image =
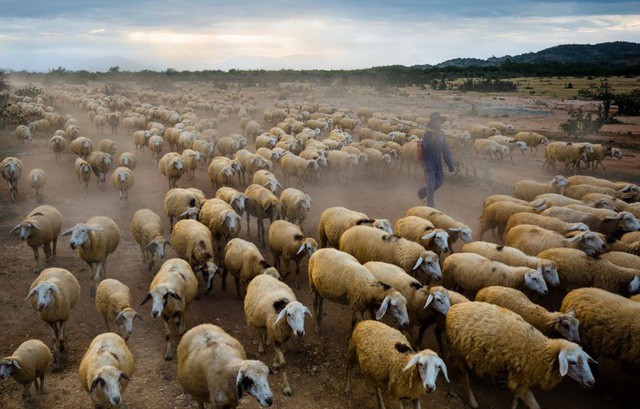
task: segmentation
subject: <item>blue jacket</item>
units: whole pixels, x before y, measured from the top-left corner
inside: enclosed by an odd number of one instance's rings
[[[455,167],[447,141],[443,133],[434,134],[434,131],[428,129],[425,132],[422,139],[423,155],[422,165],[424,170],[431,171],[437,170],[442,171],[441,155],[444,159],[450,171],[454,171]]]

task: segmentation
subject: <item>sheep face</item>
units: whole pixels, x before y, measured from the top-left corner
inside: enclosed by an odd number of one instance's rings
[[[133,330],[133,321],[137,318],[141,320],[143,319],[140,316],[136,311],[131,308],[126,308],[117,314],[113,323],[117,327],[118,333],[126,342],[129,338]]]
[[[227,228],[229,232],[237,232],[235,231],[239,229],[241,219],[239,215],[237,213],[230,211],[223,215],[223,223]]]
[[[526,286],[536,292],[543,295],[547,294],[548,289],[540,268],[527,272],[524,277],[524,281]]]
[[[515,141],[515,144],[518,149],[522,152],[523,152],[528,149],[526,142],[522,141]]]
[[[406,299],[402,294],[395,290],[390,290],[382,301],[381,305],[376,314],[376,319],[378,320],[382,318],[389,309],[391,314],[398,323],[400,328],[407,328],[409,324],[409,321],[407,309],[407,303]]]
[[[9,161],[5,166],[3,172],[7,180],[8,179],[17,177],[17,175],[19,171],[19,166],[16,162],[12,161]]]
[[[431,350],[423,350],[413,356],[403,370],[406,371],[417,365],[420,376],[424,387],[427,392],[433,392],[436,388],[436,378],[441,370],[447,382],[449,382],[446,365],[442,359]]]
[[[386,219],[376,219],[372,225],[374,227],[384,231],[388,233],[389,234],[393,234],[393,230],[391,225],[389,221]]]
[[[435,243],[436,248],[445,253],[449,251],[449,247],[448,242],[449,236],[447,232],[443,231],[433,231],[421,237],[421,239],[426,240],[433,238],[433,242]]]
[[[190,207],[180,214],[180,218],[184,219],[188,219],[197,220],[200,210],[199,208],[195,207]]]
[[[157,285],[149,292],[145,298],[141,303],[141,306],[151,299],[152,299],[152,308],[151,312],[154,319],[159,318],[162,314],[169,301],[170,298],[172,298],[177,302],[181,302],[184,300],[173,290],[164,285]]]
[[[552,261],[546,261],[546,260],[539,264],[540,266],[544,280],[550,285],[555,286],[559,285],[559,276],[557,270],[556,264]]]
[[[317,243],[314,239],[310,238],[306,238],[303,243],[298,250],[296,254],[299,255],[303,254],[305,252],[310,256],[314,254],[317,249]]]
[[[452,233],[452,237],[454,234],[465,243],[467,243],[471,242],[472,238],[472,232],[470,228],[466,226],[464,227],[455,228],[451,228],[448,230]]]
[[[195,268],[195,272],[201,272],[205,283],[205,287],[207,292],[211,290],[213,285],[213,280],[215,276],[219,271],[218,265],[209,260],[204,263],[200,265]]]
[[[273,324],[274,325],[278,324],[282,319],[286,317],[286,321],[293,333],[295,337],[301,337],[305,335],[304,324],[304,319],[305,315],[311,316],[309,309],[298,301],[292,301],[285,306],[280,312]]]
[[[116,368],[112,366],[105,366],[100,369],[97,376],[93,381],[89,393],[92,400],[97,407],[104,406],[104,402],[109,402],[110,406],[120,407],[122,402],[121,393],[121,382],[127,382],[131,379],[127,375]]]
[[[640,230],[640,223],[632,213],[624,211],[619,213],[615,216],[619,221],[619,226],[625,231],[636,231]]]
[[[258,401],[261,406],[266,407],[271,406],[273,402],[273,396],[270,389],[267,378],[269,371],[268,367],[262,362],[255,360],[245,360],[240,364],[240,368],[236,377],[236,382],[238,393],[238,399],[240,399],[244,393],[251,395]],[[226,404],[226,396],[217,393],[214,399],[217,404],[219,399],[221,404]]]
[[[90,232],[95,231],[102,231],[104,228],[97,226],[89,226],[85,224],[77,223],[73,228],[62,233],[61,236],[71,235],[70,243],[70,247],[75,250],[77,247],[85,245],[90,239]]]
[[[312,201],[310,197],[307,195],[306,195],[300,199],[300,206],[304,211],[309,212],[311,209],[311,205]]]
[[[570,184],[569,180],[565,178],[565,177],[561,175],[557,175],[551,180],[551,184],[554,184],[558,186],[558,187],[562,187],[566,186]]]
[[[559,368],[561,376],[569,375],[573,379],[582,385],[583,387],[590,388],[595,385],[595,380],[588,364],[588,360],[595,362],[592,358],[577,345],[571,343],[560,351],[558,356]]]
[[[26,240],[30,237],[31,237],[33,231],[36,230],[40,230],[39,226],[31,222],[22,222],[14,227],[10,232],[11,234],[19,229],[20,237],[21,240]]]
[[[235,195],[231,201],[231,206],[238,212],[243,212],[245,208],[246,198],[245,194],[240,193],[242,194],[239,194]]]
[[[590,256],[594,256],[596,254],[604,252],[606,247],[605,243],[599,236],[592,232],[588,231],[583,233],[578,234],[570,240],[578,243],[580,249]]]
[[[622,153],[620,149],[618,148],[612,148],[611,151],[611,156],[620,159],[622,159]]]
[[[578,343],[580,342],[579,331],[579,321],[575,317],[575,310],[571,309],[567,313],[555,318],[553,321],[555,330],[559,333],[565,338],[570,341]]]
[[[582,223],[575,223],[566,230],[569,231],[581,231],[585,232],[590,230],[588,226],[586,224]]]
[[[447,313],[451,305],[450,297],[447,291],[443,288],[442,290],[439,289],[432,292],[428,296],[424,308],[427,308],[430,304],[437,311],[444,315]]]
[[[17,361],[11,357],[5,357],[0,360],[0,381],[12,375],[15,369],[20,370],[21,368]]]
[[[640,288],[640,276],[635,276],[631,281],[629,285],[629,291],[632,295],[633,294],[637,293]]]
[[[55,302],[55,294],[60,294],[59,288],[54,284],[45,281],[41,282],[29,292],[25,300],[30,299],[32,296],[37,295],[37,311],[42,312],[46,308],[54,304]]]
[[[438,256],[434,252],[430,251],[423,251],[413,267],[413,271],[417,270],[421,271],[435,281],[440,280],[442,275]]]

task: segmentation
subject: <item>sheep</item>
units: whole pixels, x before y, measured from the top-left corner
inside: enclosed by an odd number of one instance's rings
[[[282,187],[273,173],[267,170],[257,170],[253,175],[252,180],[252,184],[259,185],[268,189],[274,194]]]
[[[195,172],[200,166],[203,161],[203,158],[200,152],[190,149],[184,149],[181,155],[186,164],[186,172],[188,180],[193,181],[195,177]]]
[[[430,221],[416,216],[407,216],[397,220],[395,224],[394,229],[397,235],[406,239],[417,242],[427,250],[432,251],[438,255],[449,252],[449,234],[443,229],[436,229]]]
[[[108,153],[113,156],[114,156],[116,151],[117,151],[118,143],[110,139],[105,138],[100,141],[99,146],[99,151],[106,152],[104,153]]]
[[[5,157],[0,163],[0,167],[2,174],[2,178],[6,180],[9,188],[12,201],[14,201],[17,199],[18,187],[18,182],[21,176],[24,166],[23,161],[19,159],[14,157]]]
[[[409,209],[405,212],[405,216],[417,216],[425,219],[431,222],[435,228],[440,228],[446,230],[449,235],[449,248],[452,254],[454,253],[453,244],[459,239],[466,243],[470,242],[472,239],[472,232],[470,228],[463,223],[456,220],[442,212],[434,208],[423,206],[418,206]]]
[[[229,187],[221,187],[216,191],[215,198],[223,200],[229,204],[239,216],[243,216],[245,209],[247,196],[244,193],[240,192],[233,188]]]
[[[540,408],[530,389],[533,385],[545,389],[551,389],[561,382],[563,375],[568,375],[585,387],[593,387],[595,381],[588,364],[591,359],[577,344],[563,339],[549,339],[529,324],[519,315],[504,308],[483,302],[467,302],[453,305],[447,314],[446,323],[446,333],[450,342],[451,358],[453,364],[463,371],[463,382],[471,408],[477,408],[478,404],[471,390],[468,373],[468,369],[473,369],[480,376],[488,375],[499,378],[507,377],[507,385],[514,393],[512,408],[516,408],[519,398],[531,409]]]
[[[548,201],[546,202],[554,206],[565,206],[571,204],[584,204],[584,202],[580,200],[570,198],[566,196],[555,193],[545,193],[539,195],[534,198],[534,201],[545,199]]]
[[[613,182],[606,179],[596,178],[591,176],[575,175],[569,177],[568,180],[572,185],[585,184],[607,188],[618,191],[630,185],[629,183],[625,182]]]
[[[234,168],[234,163],[229,159],[224,157],[214,157],[208,167],[208,177],[212,184],[213,191],[222,186],[233,186],[234,184],[233,178],[236,173],[236,169]],[[239,169],[239,164],[235,164],[235,166]]]
[[[287,277],[289,273],[285,272],[288,268],[290,261],[294,261],[296,277],[295,286],[299,288],[300,262],[307,255],[311,256],[317,249],[317,243],[313,238],[307,237],[305,238],[300,228],[294,224],[284,220],[277,220],[272,223],[269,229],[268,236],[268,242],[269,248],[273,257],[275,268],[284,273],[283,277]],[[281,261],[284,262],[284,268],[281,269]]]
[[[351,381],[355,364],[358,363],[362,373],[375,388],[378,402],[378,408],[385,409],[382,394],[383,387],[393,398],[403,401],[411,400],[415,408],[420,408],[420,398],[434,390],[437,376],[441,370],[445,378],[449,382],[446,365],[442,359],[433,351],[428,349],[416,352],[411,348],[405,336],[397,330],[379,322],[369,320],[358,323],[350,339],[347,355],[345,392],[348,396],[351,391]]]
[[[36,266],[33,271],[38,274],[41,270],[39,260],[38,247],[42,246],[45,254],[46,262],[49,262],[52,256],[56,254],[57,246],[57,239],[61,229],[63,219],[62,215],[56,208],[47,205],[43,205],[35,208],[19,223],[9,233],[19,232],[21,240],[26,240],[27,244],[32,248],[36,262]]]
[[[542,295],[547,295],[548,289],[543,276],[541,267],[532,268],[519,266],[510,266],[500,262],[494,261],[475,253],[457,253],[449,256],[443,261],[443,286],[457,291],[462,288],[465,293],[472,297],[481,289],[493,285],[499,285],[519,289],[528,288]]]
[[[181,259],[175,258],[166,261],[160,268],[150,285],[150,290],[143,300],[140,305],[143,305],[150,300],[152,300],[152,307],[151,312],[154,320],[162,315],[165,333],[166,347],[164,359],[168,361],[174,359],[171,348],[170,335],[169,320],[173,319],[180,335],[184,334],[186,330],[185,325],[184,315],[188,310],[190,304],[196,296],[198,289],[198,281],[189,263]]]
[[[366,214],[358,212],[342,207],[331,207],[324,210],[321,215],[318,228],[319,246],[324,247],[330,245],[335,248],[338,248],[340,238],[345,231],[354,226],[359,225],[367,225],[375,227],[390,234],[394,234],[391,225],[387,219],[370,219]]]
[[[208,164],[215,155],[215,142],[210,142],[203,140],[198,139],[194,142],[192,150],[199,152],[202,157],[202,161]]]
[[[75,250],[78,247],[80,258],[86,262],[90,267],[93,278],[90,295],[93,298],[96,288],[100,281],[102,276],[106,278],[107,274],[107,258],[109,254],[115,251],[120,241],[120,230],[114,221],[108,217],[100,216],[93,216],[84,223],[79,223],[70,229],[62,233],[61,236],[66,236],[71,235],[70,242],[70,247]]]
[[[67,143],[66,139],[62,136],[58,135],[54,135],[49,141],[49,148],[54,152],[57,164],[61,166],[61,154],[66,148]]]
[[[119,167],[114,170],[112,177],[112,181],[114,188],[118,191],[122,209],[128,207],[128,193],[134,183],[134,172],[127,167]]]
[[[212,234],[208,227],[196,220],[188,219],[177,221],[171,233],[171,245],[179,256],[188,262],[193,270],[194,274],[200,272],[203,277],[205,289],[207,293],[212,289],[214,276],[218,273],[218,267],[214,262],[214,254],[212,242]]]
[[[565,164],[565,172],[569,170],[570,165],[575,171],[579,171],[579,162],[586,159],[586,155],[593,152],[591,143],[574,144],[570,142],[552,142],[547,145],[545,149],[545,161],[543,166],[547,167],[551,166],[555,172],[556,169],[555,164],[557,160]]]
[[[30,300],[34,310],[38,311],[40,319],[50,326],[53,339],[53,359],[54,363],[58,363],[61,352],[64,352],[65,332],[66,324],[70,316],[71,311],[78,301],[80,290],[80,286],[76,278],[67,270],[60,268],[48,268],[43,270],[40,274],[32,283],[25,300]]]
[[[516,198],[528,201],[532,201],[538,195],[546,193],[558,193],[563,195],[565,189],[570,183],[563,175],[557,175],[548,183],[542,183],[530,180],[519,180],[514,186],[513,192]]]
[[[22,400],[25,407],[31,399],[30,387],[35,382],[35,388],[44,394],[44,380],[46,372],[51,362],[52,354],[49,348],[42,341],[35,339],[29,339],[18,346],[18,348],[9,356],[4,357],[0,359],[0,380],[10,376],[18,383],[23,386]]]
[[[516,198],[512,196],[503,194],[496,194],[490,195],[485,197],[482,208],[485,208],[491,204],[501,201],[506,201],[526,206],[530,206],[534,203],[539,201],[537,200],[531,201],[531,202]]]
[[[622,267],[635,269],[640,271],[640,256],[639,256],[625,252],[617,251],[610,251],[600,255],[600,258],[611,262],[617,265]]]
[[[515,134],[513,138],[516,141],[521,141],[526,143],[529,148],[530,146],[530,151],[531,155],[534,155],[534,149],[537,154],[537,147],[541,144],[548,145],[550,140],[542,135],[535,132],[529,132],[523,131]]]
[[[486,230],[490,230],[497,229],[496,237],[500,238],[503,236],[508,220],[510,216],[516,213],[539,213],[549,207],[545,200],[542,200],[531,205],[521,205],[516,203],[503,201],[493,203],[483,209],[482,214],[480,218],[478,240],[482,240],[483,235]]]
[[[136,168],[137,164],[137,159],[134,153],[128,152],[123,152],[120,156],[118,160],[118,165],[121,167],[126,167],[133,171]]]
[[[557,207],[553,206],[541,212],[541,216],[554,217],[568,223],[583,223],[591,230],[600,229],[605,222],[597,216],[587,213],[563,207]]]
[[[148,146],[149,141],[152,135],[149,130],[138,130],[133,133],[133,143],[135,147],[136,153],[141,152],[144,156],[144,148]]]
[[[216,253],[221,257],[222,251],[223,243],[238,236],[241,228],[241,218],[228,203],[220,199],[213,199],[205,200],[197,219],[203,224],[208,227],[216,244]]]
[[[568,197],[573,199],[580,200],[586,195],[590,193],[601,193],[606,194],[610,196],[617,195],[618,191],[611,189],[599,186],[595,186],[588,184],[572,184],[566,188],[564,194]]]
[[[606,157],[614,157],[618,159],[622,159],[622,152],[619,148],[615,148],[611,146],[604,146],[600,144],[592,144],[593,152],[586,155],[586,159],[585,163],[589,169],[590,165],[594,173],[597,168],[599,164],[606,171],[603,161]]]
[[[369,311],[371,319],[373,318],[375,309],[379,308],[375,314],[375,319],[381,319],[389,309],[401,328],[408,327],[407,300],[403,295],[389,286],[380,282],[364,267],[360,264],[356,258],[344,252],[334,249],[329,248],[316,251],[310,258],[308,270],[309,277],[308,281],[313,300],[313,314],[315,318],[315,331],[318,335],[322,318],[322,308],[324,299],[343,304],[348,304],[352,312],[351,328],[353,329],[357,321],[357,314],[363,317],[365,311]]]
[[[570,310],[565,313],[559,312],[551,312],[544,308],[530,301],[525,294],[516,289],[500,286],[490,286],[480,290],[475,297],[475,301],[490,303],[510,310],[520,315],[523,319],[545,335],[550,338],[564,338],[572,342],[579,343],[580,339],[578,330],[580,322],[575,317],[575,310]]]
[[[91,170],[91,166],[88,162],[81,158],[76,158],[74,166],[76,175],[78,179],[82,184],[83,191],[86,195],[88,192],[88,186],[90,178],[92,172]]]
[[[239,175],[242,183],[245,183],[245,174],[251,175],[260,170],[272,170],[273,166],[272,161],[265,159],[261,156],[250,152],[244,149],[235,152],[234,159],[239,162],[241,167],[241,171]]]
[[[498,130],[501,135],[505,135],[515,133],[515,129],[513,125],[510,124],[506,125],[504,123],[497,121],[491,121],[486,124],[487,127],[493,128]]]
[[[488,159],[499,160],[511,154],[510,153],[509,147],[501,145],[501,144],[493,140],[485,139],[476,139],[474,142],[474,152],[477,157],[482,156]]]
[[[619,213],[615,211],[606,209],[598,209],[581,205],[568,205],[566,208],[582,212],[591,214],[599,218],[600,223],[594,230],[604,234],[609,237],[618,238],[626,232],[636,231],[640,229],[640,223],[632,213],[624,211]]]
[[[138,244],[143,258],[143,262],[147,264],[147,270],[152,271],[155,263],[154,256],[156,255],[160,258],[164,258],[165,252],[165,247],[168,243],[164,236],[164,230],[162,226],[160,216],[149,209],[139,209],[133,216],[131,224],[131,235]]]
[[[378,175],[378,180],[382,180],[383,173],[388,172],[392,159],[391,154],[384,154],[377,149],[371,148],[365,148],[363,152],[367,157],[367,166],[371,168],[372,167],[375,169]]]
[[[224,136],[219,138],[217,143],[216,148],[221,155],[229,158],[232,157],[235,152],[241,149],[240,142],[228,136]]]
[[[205,195],[201,190],[193,188],[181,189],[183,188],[172,188],[165,195],[163,205],[166,216],[169,217],[170,225],[172,230],[175,217],[179,220],[187,218],[192,219],[197,219],[201,207],[205,200]]]
[[[503,237],[505,237],[512,228],[516,226],[526,224],[535,225],[564,235],[565,233],[577,231],[589,231],[589,227],[583,223],[569,223],[557,218],[534,213],[515,213],[508,218]]]
[[[242,299],[246,295],[247,287],[252,279],[261,274],[266,274],[279,277],[278,271],[267,263],[257,247],[252,243],[239,238],[235,238],[228,241],[224,248],[223,255],[222,289],[226,291],[226,278],[229,273],[234,277],[238,299]]]
[[[89,138],[83,137],[78,137],[70,142],[70,150],[76,155],[80,157],[85,160],[86,160],[93,151],[93,146],[92,142]]]
[[[276,137],[270,134],[266,133],[262,133],[256,137],[255,142],[256,149],[262,148],[273,149],[276,145],[277,141]],[[272,159],[270,158],[264,158],[267,159]]]
[[[122,403],[122,394],[125,392],[134,370],[134,358],[123,339],[115,333],[107,332],[95,337],[84,354],[79,367],[79,377],[83,388],[89,395],[95,408],[121,407]]]
[[[64,136],[66,140],[70,142],[76,139],[80,136],[80,129],[78,125],[76,124],[69,124],[69,122],[68,121],[69,126],[67,126],[64,132]]]
[[[152,135],[148,141],[147,146],[153,155],[157,166],[160,161],[162,152],[164,147],[165,141],[161,136],[157,135]]]
[[[100,151],[94,151],[89,156],[88,161],[97,180],[97,184],[104,192],[106,189],[105,181],[106,179],[106,174],[110,171],[113,160],[111,154]]]
[[[312,316],[308,308],[299,302],[291,288],[277,279],[265,274],[260,274],[249,283],[244,301],[244,308],[247,325],[257,333],[259,338],[259,354],[264,353],[264,344],[273,344],[276,353],[273,364],[273,369],[282,371],[283,382],[285,386],[283,391],[287,396],[291,396],[292,389],[288,381],[286,370],[286,362],[282,350],[282,346],[293,337],[299,338],[305,336],[304,323],[304,315]]]
[[[592,207],[600,208],[604,208],[617,211],[618,212],[627,211],[634,212],[634,207],[629,205],[628,203],[624,201],[607,194],[597,193],[588,193],[581,197],[581,201]],[[580,201],[575,202],[570,204],[581,204]],[[640,215],[634,213],[634,216],[640,217]]]
[[[499,134],[498,130],[494,128],[479,124],[472,124],[469,129],[472,138],[477,140],[479,138],[487,138],[490,136]]]
[[[142,320],[142,317],[132,308],[131,292],[129,288],[118,280],[112,279],[105,279],[97,287],[95,302],[96,310],[100,313],[104,320],[107,331],[111,331],[111,325],[115,325],[118,334],[127,342],[133,330],[133,321],[137,318]]]
[[[335,169],[339,184],[345,185],[348,179],[352,177],[354,172],[354,168],[360,164],[359,155],[352,154],[342,151],[330,150],[327,155],[327,160],[328,168],[327,177],[331,171]]]
[[[572,291],[566,295],[562,302],[561,311],[575,311],[576,317],[580,320],[581,344],[585,350],[596,358],[603,357],[615,360],[625,366],[637,367],[640,363],[640,348],[638,344],[640,335],[640,323],[637,318],[640,311],[640,304],[619,295],[597,288],[581,288]]]
[[[190,395],[204,407],[204,403],[209,403],[214,409],[231,408],[236,408],[243,394],[247,393],[254,397],[263,406],[272,406],[273,398],[268,382],[269,368],[262,362],[255,360],[247,360],[245,351],[240,343],[221,328],[211,324],[202,324],[189,330],[182,338],[178,346],[177,355],[177,379],[186,392]]]
[[[415,276],[422,276],[422,281],[438,281],[441,277],[441,271],[438,257],[434,252],[426,250],[419,244],[394,235],[389,234],[376,228],[368,226],[354,226],[346,231],[340,238],[339,249],[352,255],[362,263],[370,261],[381,261],[397,265],[403,269],[406,273]]]
[[[313,202],[308,194],[294,188],[287,188],[280,193],[280,200],[282,203],[283,215],[284,219],[292,223],[295,223],[299,225],[302,230],[303,223],[311,209]]]
[[[614,242],[611,246],[611,250],[617,251],[621,251],[629,253],[640,256],[640,232],[629,232],[622,236],[619,241]]]
[[[178,153],[174,152],[169,152],[163,156],[160,160],[158,164],[161,174],[168,178],[169,185],[169,189],[177,188],[177,182],[187,170],[187,165],[184,159]]]
[[[562,286],[566,291],[582,287],[595,287],[619,294],[627,295],[636,293],[640,288],[640,270],[622,267],[602,258],[595,258],[575,249],[565,248],[550,248],[539,253],[537,257],[555,261]]]
[[[14,133],[15,137],[23,143],[23,146],[28,142],[32,141],[32,135],[31,131],[27,126],[23,125],[18,125],[15,130]]]
[[[35,194],[36,200],[39,204],[42,200],[42,189],[46,181],[46,173],[44,170],[36,168],[31,171],[28,176],[28,183],[29,187],[35,190]]]
[[[246,203],[247,227],[248,234],[250,234],[250,216],[256,217],[256,221],[258,237],[262,244],[262,247],[265,247],[266,237],[263,219],[268,217],[271,223],[282,218],[282,203],[272,192],[265,188],[255,184],[248,186],[244,193],[247,198]]]
[[[307,160],[295,155],[286,155],[280,159],[280,163],[285,179],[285,184],[291,186],[290,179],[291,176],[296,176],[298,180],[298,185],[304,186],[304,181],[311,173],[319,171],[319,166],[317,160]]]
[[[558,233],[533,225],[524,224],[512,228],[506,236],[505,243],[508,246],[514,247],[531,256],[535,256],[544,250],[554,248],[571,248],[578,249],[590,255],[593,255],[604,251],[606,243],[595,233],[590,231],[585,232],[581,232],[570,238],[566,238]]]

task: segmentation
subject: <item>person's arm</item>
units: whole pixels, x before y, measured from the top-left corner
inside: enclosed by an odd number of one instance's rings
[[[443,135],[442,139],[443,143],[443,152],[445,163],[446,163],[448,167],[450,172],[454,172],[455,170],[455,166],[450,150],[448,143],[445,137]]]

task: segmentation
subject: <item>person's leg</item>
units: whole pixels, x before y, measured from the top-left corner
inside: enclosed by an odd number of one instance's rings
[[[444,173],[442,169],[439,169],[434,171],[435,184],[435,188],[434,191],[438,189],[442,186],[444,179]]]
[[[426,188],[427,206],[434,207],[434,199],[436,187],[436,171],[426,171],[425,174],[427,183]]]
[[[418,188],[417,194],[420,200],[424,200],[427,194],[428,173],[428,172],[429,171],[424,171],[425,179],[425,185],[419,189]]]

